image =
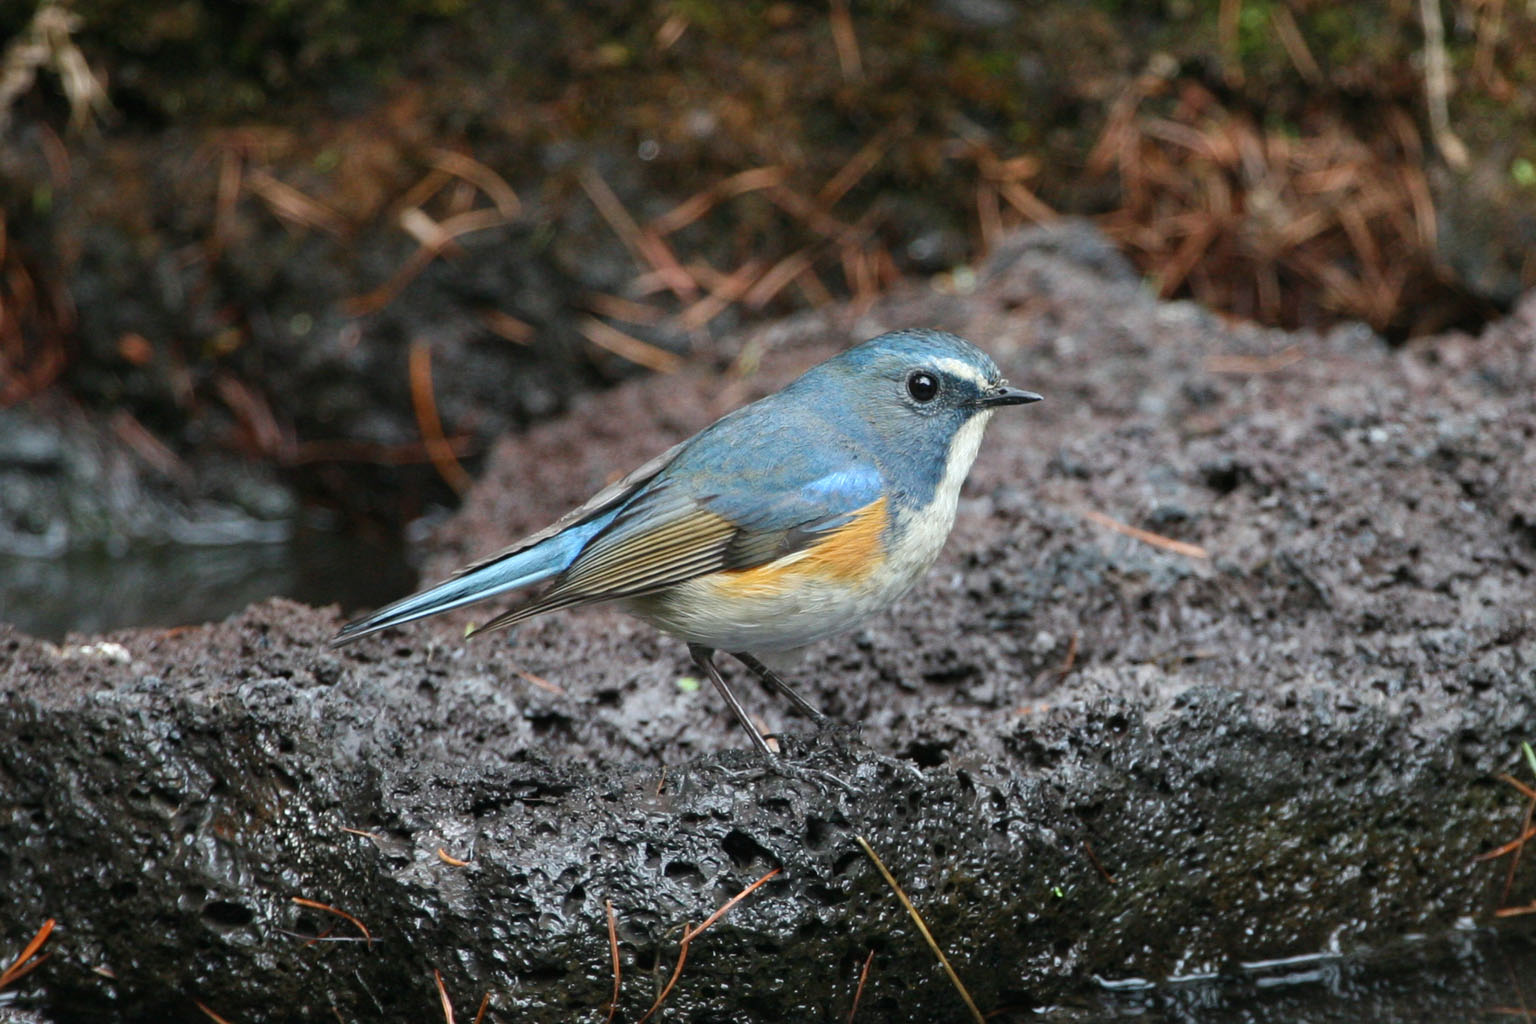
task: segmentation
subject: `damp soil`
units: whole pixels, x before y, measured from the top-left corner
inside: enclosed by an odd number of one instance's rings
[[[941,563],[905,602],[789,669],[799,689],[847,728],[817,735],[764,690],[742,688],[786,748],[774,765],[754,757],[680,645],[609,609],[560,614],[465,643],[466,613],[326,649],[349,610],[272,599],[216,625],[71,636],[59,644],[0,630],[0,944],[18,949],[46,917],[59,919],[50,959],[21,989],[48,1019],[205,1020],[196,1000],[231,1021],[418,1019],[437,1012],[434,969],[464,1017],[488,991],[494,1020],[603,1019],[613,986],[609,907],[623,971],[616,1020],[637,1021],[674,971],[681,935],[751,883],[777,871],[694,942],[666,1008],[667,1020],[844,1020],[871,952],[859,1020],[964,1020],[959,998],[855,837],[865,837],[921,910],[981,1008],[1008,1020],[1103,999],[1102,979],[1180,979],[1241,974],[1245,964],[1386,949],[1412,936],[1530,940],[1529,918],[1495,914],[1536,899],[1536,871],[1475,859],[1518,835],[1524,803],[1499,774],[1523,772],[1519,746],[1536,735],[1536,305],[1529,301],[1480,336],[1440,335],[1394,350],[1363,328],[1287,333],[1228,323],[1188,303],[1158,303],[1100,236],[1072,224],[1009,238],[965,295],[911,287],[864,311],[807,314],[728,338],[733,371],[652,376],[576,402],[567,415],[500,441],[465,509],[432,540],[429,576],[543,524],[615,476],[848,343],[906,324],[950,328],[991,350],[1012,380],[1047,400],[994,418]],[[344,910],[359,927],[296,897]]]

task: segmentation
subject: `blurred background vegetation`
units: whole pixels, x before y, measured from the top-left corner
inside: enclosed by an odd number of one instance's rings
[[[1445,329],[1475,330],[1536,282],[1536,5],[1527,0],[1036,2],[933,0],[705,3],[697,0],[609,0],[603,3],[313,0],[13,0],[0,7],[0,460],[32,481],[0,502],[0,550],[60,553],[166,539],[151,526],[124,524],[123,503],[163,497],[189,525],[218,512],[264,524],[302,519],[386,538],[463,490],[491,437],[558,411],[575,395],[630,373],[731,360],[720,341],[741,323],[844,299],[857,311],[905,278],[963,293],[972,267],[1011,227],[1069,216],[1092,217],[1165,297],[1190,297],[1223,314],[1292,329],[1360,319],[1394,342]],[[90,447],[122,450],[129,498],[81,502],[91,471],[50,491],[37,482]]]

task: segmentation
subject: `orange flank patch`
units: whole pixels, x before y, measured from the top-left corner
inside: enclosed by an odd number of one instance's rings
[[[882,536],[888,524],[887,501],[883,496],[859,510],[847,523],[830,534],[818,544],[765,564],[748,569],[727,571],[715,574],[712,580],[718,590],[734,597],[767,597],[781,594],[796,582],[808,580],[834,581],[850,585],[861,583],[885,560]]]

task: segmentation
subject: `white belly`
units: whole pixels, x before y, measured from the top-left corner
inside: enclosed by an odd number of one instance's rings
[[[866,581],[854,587],[839,581],[803,579],[779,593],[730,594],[707,576],[685,582],[662,592],[626,601],[627,609],[663,630],[686,641],[725,651],[767,652],[794,649],[843,632],[899,600],[928,566],[923,565],[914,572],[898,574],[882,567]]]

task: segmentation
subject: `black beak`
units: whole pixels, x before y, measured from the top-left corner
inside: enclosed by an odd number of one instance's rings
[[[985,390],[980,397],[978,403],[982,408],[993,408],[1002,406],[1027,404],[1043,400],[1041,395],[1004,384],[999,384]]]

